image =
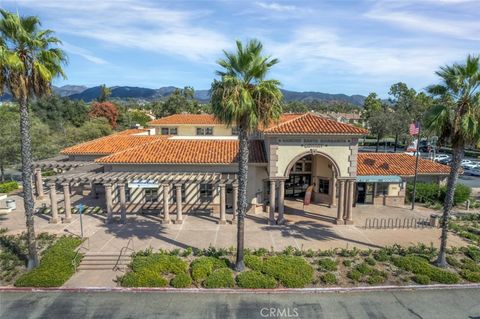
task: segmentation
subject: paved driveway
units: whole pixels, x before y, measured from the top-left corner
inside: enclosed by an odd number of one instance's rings
[[[480,318],[480,289],[444,289],[439,290],[405,291],[388,291],[353,293],[243,293],[190,293],[150,292],[92,292],[88,293],[72,292],[7,292],[0,293],[0,317],[4,319],[49,318],[47,319],[106,318],[245,318],[333,318],[337,319],[348,318],[432,318],[436,319],[469,318]]]

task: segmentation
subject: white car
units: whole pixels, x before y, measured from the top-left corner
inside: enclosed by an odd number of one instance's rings
[[[463,159],[465,160],[462,160],[461,164],[462,168],[467,168],[467,166],[474,164],[476,164],[470,160]]]
[[[437,162],[442,160],[446,160],[451,158],[451,156],[447,154],[437,154],[434,158],[433,160]]]
[[[462,167],[465,169],[476,169],[480,168],[480,163],[478,162],[470,162],[472,163],[462,164]]]
[[[465,168],[464,170],[464,174],[467,175],[476,176],[480,176],[480,166],[479,166],[475,168]]]

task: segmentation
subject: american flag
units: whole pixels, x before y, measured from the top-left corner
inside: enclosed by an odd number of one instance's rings
[[[413,135],[417,135],[419,132],[419,123],[417,122],[410,124],[409,130],[409,134],[413,136]]]

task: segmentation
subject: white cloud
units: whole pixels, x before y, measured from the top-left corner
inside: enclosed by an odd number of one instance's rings
[[[117,46],[173,55],[182,56],[193,61],[212,61],[214,56],[224,48],[232,44],[220,32],[198,25],[200,20],[208,16],[209,12],[204,10],[191,11],[167,9],[160,7],[152,2],[137,2],[132,0],[118,1],[111,0],[97,1],[84,1],[78,2],[46,0],[34,2],[24,0],[20,0],[16,3],[38,10],[43,10],[46,14],[54,12],[56,17],[51,23],[53,28],[59,32],[98,40],[103,43]]]
[[[62,45],[63,49],[68,52],[72,54],[74,54],[80,56],[89,61],[99,65],[103,64],[107,64],[108,62],[103,59],[92,54],[90,51],[80,47],[71,44],[64,41],[63,40]]]
[[[275,11],[282,12],[294,11],[299,10],[299,8],[293,5],[283,5],[278,3],[272,2],[270,3],[260,2],[255,3],[261,8]]]

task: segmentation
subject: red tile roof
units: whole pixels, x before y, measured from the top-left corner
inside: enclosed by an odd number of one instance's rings
[[[158,119],[148,122],[149,125],[173,125],[177,124],[180,125],[184,124],[197,125],[211,125],[220,124],[215,119],[213,115],[209,114],[189,114],[182,113],[184,114],[175,114]]]
[[[149,136],[145,135],[136,135],[114,134],[76,145],[64,149],[59,153],[66,155],[108,155],[134,147],[170,137],[166,135]]]
[[[168,139],[146,144],[104,157],[96,160],[99,163],[122,163],[155,164],[229,164],[237,162],[238,158],[238,140],[217,140],[213,139],[209,140],[189,139]],[[267,163],[263,142],[258,140],[251,140],[249,146],[249,163]]]
[[[407,154],[393,153],[359,153],[357,160],[357,175],[389,175],[410,176],[414,176],[415,172],[415,165],[416,157]],[[440,164],[430,160],[419,158],[419,168],[418,170],[419,174],[440,175],[448,175],[450,171],[450,167],[446,165]]]
[[[368,134],[368,130],[351,125],[339,122],[311,113],[306,113],[304,114],[293,118],[277,125],[264,130],[264,134],[335,134],[358,135],[364,135]]]
[[[132,128],[134,129],[129,129],[121,131],[117,133],[114,134],[117,135],[135,135],[143,133],[144,135],[148,135],[144,133],[147,132],[149,132],[149,129],[143,128]]]

